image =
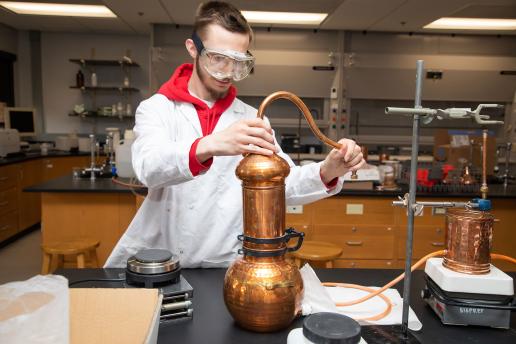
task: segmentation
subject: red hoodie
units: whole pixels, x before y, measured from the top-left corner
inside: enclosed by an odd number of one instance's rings
[[[203,137],[212,133],[221,115],[230,107],[236,96],[236,91],[235,87],[231,86],[228,91],[225,97],[217,100],[211,109],[206,103],[190,94],[188,90],[188,84],[193,71],[193,64],[183,64],[177,68],[170,79],[160,87],[158,93],[164,95],[171,100],[190,103],[195,107],[198,115],[202,131]],[[189,166],[191,173],[195,176],[209,168],[213,162],[213,158],[208,159],[204,164],[200,163],[196,156],[196,149],[198,144],[202,137],[200,137],[192,143],[189,154]]]

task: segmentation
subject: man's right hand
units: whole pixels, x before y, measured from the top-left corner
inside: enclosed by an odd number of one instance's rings
[[[249,119],[237,121],[225,130],[207,135],[198,142],[196,154],[198,161],[202,163],[214,156],[230,156],[248,153],[271,155],[278,150],[274,143],[274,139],[270,125],[260,118]]]

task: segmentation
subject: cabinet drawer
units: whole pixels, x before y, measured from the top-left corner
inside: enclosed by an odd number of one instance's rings
[[[2,167],[0,167],[0,190],[3,190],[11,188],[16,186],[17,185],[18,175],[18,165],[14,164],[13,165],[9,165]]]
[[[18,215],[16,211],[12,211],[12,212],[5,214],[0,217],[0,241],[2,241],[14,235],[18,232]]]
[[[0,191],[0,214],[4,214],[11,211],[17,210],[17,189],[15,188],[11,188],[6,190]]]
[[[385,199],[370,199],[347,197],[345,198],[337,197],[323,200],[316,202],[312,218],[314,224],[367,224],[378,225],[395,223],[395,216],[390,202]]]
[[[348,259],[336,259],[333,263],[335,268],[358,268],[385,269],[396,268],[396,262],[393,260],[364,260],[358,259],[354,260]]]
[[[414,228],[413,245],[413,258],[417,259],[421,258],[427,254],[436,251],[445,249],[445,230],[444,226],[418,226]],[[400,227],[400,233],[397,244],[398,250],[398,257],[401,259],[405,259],[406,235],[406,227]]]
[[[329,242],[337,245],[343,248],[343,252],[341,258],[345,259],[349,258],[356,259],[390,259],[394,258],[394,252],[395,232],[392,227],[384,226],[380,226],[362,225],[358,226],[348,225],[315,225],[312,234],[312,240]]]

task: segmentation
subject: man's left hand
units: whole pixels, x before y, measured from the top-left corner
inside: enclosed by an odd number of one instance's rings
[[[325,184],[327,184],[337,177],[343,176],[345,174],[349,171],[355,171],[364,166],[366,162],[363,158],[360,146],[355,143],[355,141],[348,139],[342,139],[338,141],[342,146],[339,150],[333,149],[327,156],[321,165],[320,172],[322,180]]]

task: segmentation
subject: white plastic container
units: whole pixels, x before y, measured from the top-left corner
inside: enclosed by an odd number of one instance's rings
[[[132,165],[132,160],[131,147],[134,140],[124,140],[119,142],[121,143],[116,147],[115,154],[117,173],[118,177],[129,178],[134,178],[135,174]]]
[[[89,137],[79,137],[78,139],[78,143],[79,151],[82,152],[90,152],[91,150],[91,141]]]
[[[58,136],[55,141],[55,149],[57,150],[66,151],[70,151],[71,147],[71,143],[72,143],[69,137],[67,136]]]

